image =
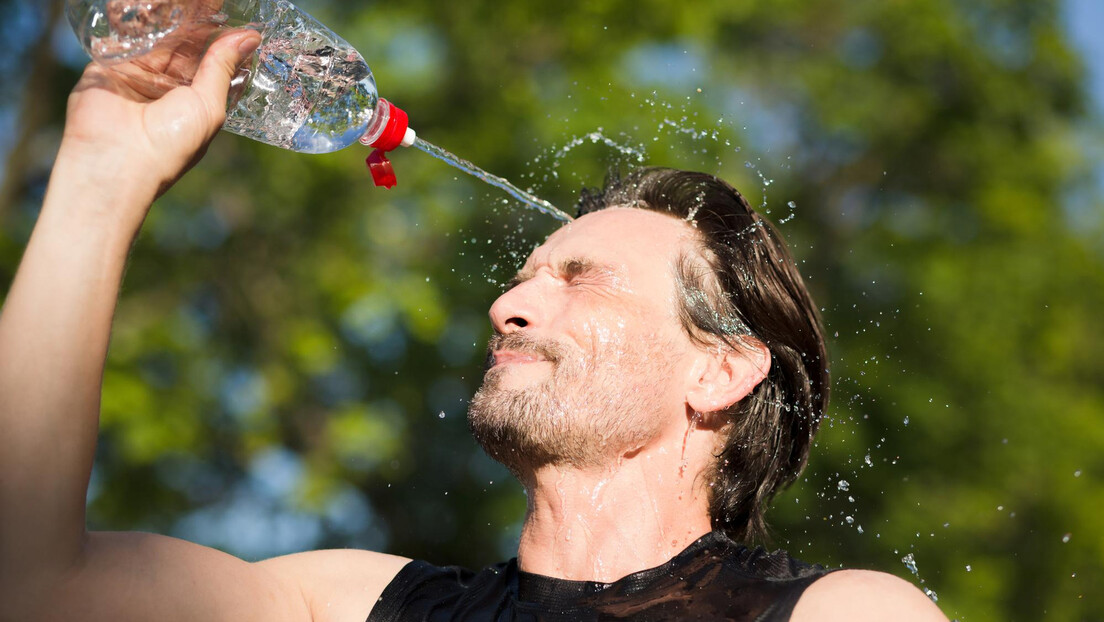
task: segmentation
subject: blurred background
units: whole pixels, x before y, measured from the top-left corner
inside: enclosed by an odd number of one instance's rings
[[[300,5],[359,49],[374,70],[381,94],[405,108],[420,135],[571,210],[581,187],[600,185],[607,169],[654,164],[714,172],[737,185],[786,234],[825,318],[832,356],[833,402],[805,477],[775,502],[771,546],[813,562],[890,571],[934,593],[947,616],[961,620],[1104,620],[1104,320],[1104,4],[1093,0],[647,0],[576,3],[301,0]],[[167,532],[254,559],[317,547],[363,547],[446,563],[480,566],[513,556],[525,503],[520,487],[469,439],[463,415],[481,376],[489,305],[528,253],[557,224],[418,151],[392,153],[400,185],[389,192],[372,186],[360,148],[307,157],[223,133],[200,165],[156,205],[134,250],[117,317],[103,397],[103,432],[89,498],[92,527]],[[35,220],[60,135],[66,97],[86,60],[55,2],[0,1],[0,292],[6,291]]]

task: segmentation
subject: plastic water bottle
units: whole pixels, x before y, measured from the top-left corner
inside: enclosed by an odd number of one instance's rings
[[[98,63],[115,66],[120,78],[136,91],[153,98],[180,84],[189,84],[208,45],[230,28],[249,27],[263,34],[259,49],[233,80],[228,103],[228,117],[223,129],[281,148],[306,153],[328,153],[358,142],[378,148],[368,162],[377,183],[395,180],[383,152],[414,143],[415,137],[402,110],[378,96],[373,74],[361,55],[343,39],[286,0],[67,0],[67,16],[85,51]]]

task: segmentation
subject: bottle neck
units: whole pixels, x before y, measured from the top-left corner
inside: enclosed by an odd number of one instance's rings
[[[406,112],[385,99],[379,98],[373,116],[365,133],[360,139],[361,143],[387,152],[401,146],[407,147],[413,144],[417,134],[409,127],[409,120]]]

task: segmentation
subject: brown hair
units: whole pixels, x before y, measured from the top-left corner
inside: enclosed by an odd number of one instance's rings
[[[829,400],[828,360],[820,317],[779,231],[755,211],[734,187],[710,174],[654,167],[635,170],[624,177],[611,174],[602,190],[583,190],[579,203],[578,216],[613,206],[631,206],[669,214],[689,222],[699,232],[700,257],[682,257],[675,267],[682,323],[692,338],[701,342],[720,341],[737,350],[748,337],[768,347],[772,361],[767,377],[746,397],[727,409],[730,420],[727,438],[708,477],[711,524],[741,542],[766,538],[765,508],[776,493],[794,481],[806,464],[812,440]]]

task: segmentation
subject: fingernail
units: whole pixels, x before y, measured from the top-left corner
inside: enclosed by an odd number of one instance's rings
[[[238,53],[243,59],[256,50],[259,46],[260,41],[258,37],[248,36],[238,43]]]

